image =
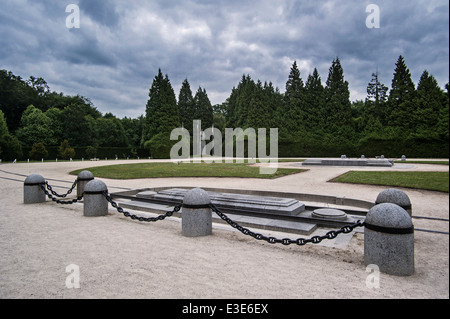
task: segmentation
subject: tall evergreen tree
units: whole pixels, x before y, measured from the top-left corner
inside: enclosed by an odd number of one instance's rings
[[[367,95],[365,104],[366,108],[374,117],[378,119],[382,122],[384,122],[385,104],[387,101],[387,94],[388,88],[384,84],[380,83],[379,78],[378,71],[372,74],[372,78],[370,82],[367,87]]]
[[[192,124],[194,119],[195,111],[195,104],[190,85],[187,79],[185,79],[182,84],[179,94],[178,103],[178,107],[180,115],[180,121],[184,128],[188,129],[188,130],[192,136]]]
[[[202,129],[205,129],[211,127],[214,121],[213,118],[213,108],[211,103],[206,92],[206,90],[199,87],[195,95],[194,100],[195,109],[194,114],[194,119],[201,120]]]
[[[149,99],[146,105],[146,124],[145,122],[143,137],[144,141],[148,141],[154,136],[159,133],[170,133],[175,128],[180,126],[180,122],[177,104],[175,94],[167,75],[164,77],[160,68],[153,81],[149,93]]]
[[[249,117],[253,115],[249,112],[249,108],[251,101],[254,97],[256,86],[255,82],[251,79],[250,75],[243,75],[242,79],[237,88],[236,104],[235,109],[236,122],[234,127],[239,127],[244,128],[249,126]]]
[[[415,87],[413,81],[412,81],[410,72],[406,65],[404,58],[400,55],[397,61],[391,88],[388,99],[388,103],[387,118],[389,126],[397,128],[398,134],[409,134],[412,130],[414,126],[409,115],[414,114],[415,108],[414,102],[415,96]]]
[[[442,140],[446,141],[446,142],[448,146],[449,136],[449,105],[450,89],[450,85],[448,82],[445,86],[446,90],[447,91],[443,93],[443,99],[442,97],[443,102],[439,113],[439,120],[437,124],[437,130]]]
[[[149,93],[149,99],[146,106],[146,112],[145,123],[143,131],[143,145],[150,150],[153,157],[166,158],[169,156],[172,143],[170,140],[170,133],[175,128],[180,127],[180,120],[178,108],[174,91],[167,75],[164,77],[160,69],[159,70],[153,81]]]
[[[286,90],[284,96],[284,118],[285,116],[284,128],[289,135],[296,135],[304,126],[303,122],[305,117],[304,102],[304,84],[301,78],[299,69],[295,60],[292,66],[288,79],[286,83]]]
[[[322,84],[320,76],[316,67],[311,75],[309,75],[305,85],[305,96],[304,100],[305,110],[305,123],[307,131],[317,131],[325,125],[324,119],[326,118],[326,114],[324,112],[324,88]]]
[[[439,134],[436,128],[439,119],[441,108],[445,107],[444,93],[437,83],[436,79],[425,70],[421,76],[417,87],[416,104],[415,102],[416,109],[413,115],[415,123],[416,133],[421,136],[434,137],[438,138]]]
[[[265,83],[264,87],[263,85],[259,79],[256,84],[255,91],[250,103],[249,110],[249,115],[247,123],[248,127],[251,127],[257,130],[257,128],[270,128],[272,120],[273,114],[271,104],[270,106],[272,92],[270,87]]]
[[[342,137],[348,139],[352,137],[353,126],[352,125],[351,107],[349,87],[348,82],[344,80],[344,73],[339,58],[333,60],[331,67],[330,67],[325,89],[325,109],[327,117],[326,116],[325,128],[326,132],[331,134],[336,137]]]

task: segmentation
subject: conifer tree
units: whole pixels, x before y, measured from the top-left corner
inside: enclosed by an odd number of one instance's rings
[[[305,115],[304,106],[304,86],[303,81],[301,78],[299,69],[295,60],[292,66],[288,79],[286,83],[286,90],[284,96],[284,114],[285,120],[284,127],[289,135],[295,135],[300,129],[304,127],[304,123],[303,123]]]
[[[378,71],[372,74],[372,78],[370,82],[367,87],[367,95],[365,103],[366,111],[370,112],[374,117],[384,123],[385,104],[387,101],[387,94],[388,88],[384,84],[380,83],[379,78]]]
[[[352,132],[352,124],[351,107],[349,87],[348,82],[344,80],[344,73],[339,58],[333,60],[331,67],[330,67],[325,89],[325,109],[326,115],[325,128],[326,132],[331,134],[336,137],[351,138]]]
[[[174,91],[167,75],[164,77],[160,69],[154,79],[149,92],[149,99],[146,106],[146,115],[143,136],[143,141],[144,147],[150,149],[152,156],[159,158],[166,158],[169,156],[172,143],[170,140],[170,133],[175,128],[180,127],[180,119]]]
[[[324,113],[324,88],[322,84],[320,76],[316,67],[311,75],[309,75],[305,85],[305,96],[304,100],[305,110],[305,121],[306,129],[311,131],[312,130],[317,131],[324,126],[324,119],[327,117]]]
[[[415,94],[415,87],[413,81],[412,81],[410,72],[406,65],[404,58],[400,55],[397,61],[391,88],[388,99],[388,106],[387,115],[388,125],[395,128],[399,132],[396,134],[406,134],[410,133],[414,126],[409,115],[414,114],[415,108],[414,104]]]
[[[439,121],[440,112],[442,107],[445,105],[444,98],[445,97],[444,93],[437,83],[436,79],[425,70],[421,76],[417,88],[417,100],[415,104],[417,108],[412,116],[414,117],[416,132],[419,136],[436,137],[437,139],[439,134],[435,127]]]
[[[213,108],[211,103],[206,92],[206,90],[199,87],[195,95],[194,100],[195,109],[194,114],[194,119],[201,120],[201,124],[203,130],[207,128],[212,127],[213,122]]]
[[[256,84],[255,91],[250,103],[249,110],[249,116],[247,122],[248,127],[251,127],[257,130],[257,128],[270,128],[273,114],[270,104],[272,91],[266,82],[264,87],[262,83],[259,79]]]
[[[178,103],[178,107],[180,115],[180,121],[184,128],[188,129],[189,132],[192,136],[192,125],[194,118],[195,108],[195,104],[190,85],[187,79],[185,79],[182,84],[179,94]]]
[[[249,126],[249,116],[253,116],[249,112],[249,108],[251,101],[254,97],[254,93],[256,86],[255,82],[251,79],[250,75],[243,75],[242,79],[237,88],[237,92],[235,109],[236,122],[234,127],[239,127],[244,128]]]

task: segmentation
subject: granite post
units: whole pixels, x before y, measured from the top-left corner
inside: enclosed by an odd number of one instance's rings
[[[107,191],[107,187],[105,183],[100,180],[95,179],[90,181],[85,185],[84,190],[84,216],[90,217],[99,216],[103,216],[107,215],[108,211],[108,202],[104,196],[103,192]]]
[[[411,217],[405,210],[396,204],[388,203],[384,203],[373,206],[368,212],[365,220],[364,237],[364,258],[366,266],[373,264],[377,265],[381,272],[393,275],[402,276],[411,276],[414,272],[414,228]]]
[[[23,192],[24,200],[24,204],[28,204],[45,202],[46,196],[44,192],[41,188],[41,185],[45,185],[45,179],[41,175],[37,174],[32,174],[27,176],[24,182],[24,194]]]
[[[407,194],[402,191],[398,189],[393,188],[389,188],[379,193],[379,194],[376,199],[375,204],[388,203],[392,203],[397,205],[401,207],[407,211],[410,216],[412,216],[412,207],[410,199]]]
[[[82,196],[84,192],[85,186],[88,182],[94,179],[94,175],[89,171],[85,170],[79,173],[77,179],[77,197],[81,197]]]
[[[212,235],[212,212],[210,207],[211,201],[207,192],[200,188],[194,188],[186,193],[183,200],[182,215],[182,235],[186,237],[194,237]]]

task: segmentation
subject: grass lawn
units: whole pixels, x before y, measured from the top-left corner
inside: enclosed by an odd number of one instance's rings
[[[449,172],[404,172],[394,171],[390,172],[386,171],[350,171],[331,180],[331,182],[351,183],[358,184],[380,185],[410,188],[447,192],[449,192]]]
[[[395,161],[394,162],[394,163],[405,164],[426,164],[443,165],[449,165],[449,161],[431,161],[423,160],[425,161],[415,160],[408,160],[404,161],[399,160]]]
[[[233,163],[182,163],[178,164],[165,162],[167,163],[146,163],[113,165],[87,168],[94,176],[98,177],[114,179],[131,179],[169,177],[233,177],[270,179],[303,172],[306,169],[290,169],[280,168],[273,174],[260,174],[259,167],[245,164]],[[71,174],[76,175],[82,170],[71,171]]]

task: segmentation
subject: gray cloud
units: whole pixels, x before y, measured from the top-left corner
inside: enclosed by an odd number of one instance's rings
[[[344,75],[349,82],[352,99],[364,99],[371,73],[378,69],[385,85],[390,86],[397,58],[403,54],[416,84],[425,68],[435,76],[442,87],[448,82],[449,54],[449,5],[447,0],[421,1],[390,1],[386,0],[370,1],[297,1],[293,0],[273,1],[202,0],[168,1],[123,1],[115,0],[101,1],[85,0],[73,1],[80,6],[81,29],[66,29],[65,24],[67,3],[55,1],[0,1],[0,68],[10,70],[21,77],[42,76],[53,90],[71,94],[80,94],[89,98],[102,113],[111,112],[119,116],[137,116],[144,113],[150,85],[159,68],[168,75],[177,94],[183,80],[188,79],[194,91],[200,86],[206,89],[213,103],[222,103],[244,73],[262,81],[270,81],[283,92],[291,65],[296,59],[304,81],[316,66],[324,83],[332,60],[338,55],[344,68]],[[380,7],[381,28],[369,29],[365,27],[366,5],[374,3]]]
[[[100,24],[109,27],[115,27],[119,22],[119,16],[116,10],[115,4],[109,0],[79,0],[79,6],[83,13],[85,13],[95,21]]]

